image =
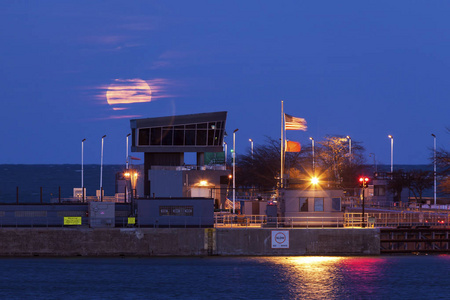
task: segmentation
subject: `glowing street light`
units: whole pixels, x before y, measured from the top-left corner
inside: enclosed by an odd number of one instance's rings
[[[129,202],[131,202],[132,207],[132,213],[134,216],[134,199],[136,196],[136,185],[138,176],[138,172],[134,169],[127,169],[123,174],[126,179],[126,185],[125,189],[126,193],[126,201]],[[129,201],[128,197],[127,184],[127,180],[131,181],[130,182],[131,188],[131,201]]]
[[[133,200],[136,196],[136,186],[138,175],[138,173],[135,169],[131,174],[131,180],[132,194],[132,198]]]
[[[362,227],[365,228],[365,188],[368,187],[369,179],[368,177],[360,177],[359,180],[359,184],[362,189]]]
[[[250,137],[249,141],[251,144],[251,157],[253,161],[253,141]]]
[[[394,140],[392,135],[388,135],[388,137],[391,141],[391,173],[393,173],[393,146]]]
[[[319,183],[319,179],[317,177],[313,177],[311,178],[311,182],[313,185],[317,185]]]
[[[232,155],[233,161],[233,214],[235,214],[235,195],[236,191],[235,190],[236,186],[235,179],[235,167],[236,169],[235,162],[236,158],[235,145],[235,138],[236,132],[240,129],[235,129],[233,132],[233,151]]]
[[[436,178],[436,146],[436,136],[435,134],[431,134],[431,135],[434,139],[434,159],[433,157],[434,165],[434,205],[436,205],[436,199],[437,201],[436,194],[436,189],[437,185]]]

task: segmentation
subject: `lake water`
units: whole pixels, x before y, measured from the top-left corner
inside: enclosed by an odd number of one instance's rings
[[[0,259],[0,299],[193,299],[450,299],[450,255],[432,256],[344,257],[216,257],[194,258],[8,258]]]
[[[43,192],[43,203],[50,203],[50,199],[58,199],[59,191],[59,187],[61,190],[61,198],[73,197],[73,188],[77,188],[81,187],[81,165],[0,165],[0,203],[9,203],[16,202],[16,188],[19,187],[19,203],[39,203],[40,199],[40,189],[42,186]],[[84,185],[86,188],[87,196],[95,196],[96,192],[100,187],[100,165],[84,165]],[[124,172],[125,165],[104,165],[102,183],[105,195],[110,196],[114,196],[115,192],[115,176],[117,172]]]
[[[43,187],[43,203],[49,203],[51,198],[58,199],[59,191],[61,187],[61,198],[73,197],[73,188],[81,187],[81,165],[74,164],[42,165],[16,165],[0,164],[0,203],[11,203],[16,202],[16,188],[19,187],[19,203],[38,203],[40,200],[40,188]],[[100,165],[84,165],[84,185],[87,191],[87,196],[94,196],[100,185]],[[103,165],[103,187],[106,196],[114,196],[115,192],[115,177],[116,173],[124,171],[125,165]],[[431,166],[421,165],[416,165],[404,166],[396,165],[396,168],[407,170],[414,169],[429,169]],[[388,171],[388,166],[379,165],[379,171]],[[424,191],[424,196],[432,196],[432,189]]]

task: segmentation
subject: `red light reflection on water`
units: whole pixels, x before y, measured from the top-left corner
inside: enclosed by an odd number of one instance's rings
[[[375,282],[383,278],[384,269],[387,262],[386,259],[369,257],[370,258],[361,257],[359,258],[350,258],[344,261],[341,266],[344,276],[349,280],[358,283],[352,286],[356,293],[360,294],[369,295],[376,292],[373,287],[376,286]]]

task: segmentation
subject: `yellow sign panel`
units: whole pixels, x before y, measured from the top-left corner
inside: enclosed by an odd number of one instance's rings
[[[64,217],[64,225],[82,225],[82,217]]]
[[[128,224],[130,225],[134,225],[135,223],[135,217],[128,217]]]

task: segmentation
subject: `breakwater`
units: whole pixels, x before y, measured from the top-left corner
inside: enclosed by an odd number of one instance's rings
[[[128,228],[95,229],[85,228],[1,228],[0,233],[0,256],[149,256],[199,256],[214,255],[233,256],[237,255],[246,256],[281,256],[304,255],[380,255],[380,234],[379,229],[272,229],[260,228],[256,229],[196,228]]]

